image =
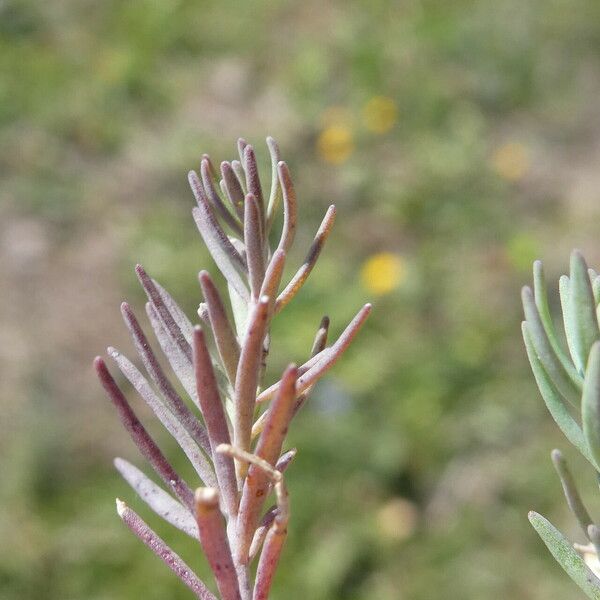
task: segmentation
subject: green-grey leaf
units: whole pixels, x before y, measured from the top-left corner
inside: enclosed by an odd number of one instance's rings
[[[582,378],[574,367],[569,357],[563,348],[558,338],[552,317],[548,301],[547,289],[542,262],[536,259],[533,266],[534,298],[542,323],[550,344],[554,352],[568,375],[575,384],[581,389],[582,382]]]
[[[571,253],[570,270],[570,280],[569,309],[571,313],[571,320],[573,327],[573,358],[576,366],[582,373],[587,361],[588,355],[593,344],[600,339],[600,332],[596,315],[596,306],[587,266],[585,260],[579,251],[575,250]]]
[[[523,322],[522,326],[523,336],[530,364],[540,392],[549,411],[555,421],[565,436],[598,471],[596,464],[589,451],[582,429],[570,414],[561,397],[558,391],[545,371],[535,351],[530,335],[527,322]]]
[[[562,484],[564,494],[570,509],[576,518],[586,537],[588,537],[588,528],[593,522],[578,492],[574,479],[562,454],[557,448],[551,452],[551,457]]]
[[[531,511],[528,516],[531,523],[554,557],[564,570],[579,587],[584,591],[587,596],[593,600],[600,600],[600,581],[564,536],[546,519],[538,513]]]
[[[562,364],[556,356],[552,348],[545,330],[539,313],[536,306],[531,289],[527,286],[522,289],[522,299],[526,321],[531,339],[535,348],[536,354],[550,378],[563,397],[571,403],[574,407],[579,408],[580,404],[580,390],[578,387],[568,375]]]
[[[592,288],[594,296],[594,300],[596,305],[600,304],[600,278],[594,270],[590,268],[588,271],[591,283],[592,283]]]
[[[573,322],[573,316],[570,307],[570,281],[568,275],[562,275],[559,280],[559,293],[563,318],[564,329],[568,347],[571,357],[575,363],[576,368],[581,375],[583,375],[583,369],[578,366],[575,357],[575,353],[576,345],[574,339],[574,334],[575,326]]]
[[[600,342],[596,342],[592,347],[589,357],[583,391],[582,402],[582,422],[584,435],[589,449],[596,462],[600,464]]]

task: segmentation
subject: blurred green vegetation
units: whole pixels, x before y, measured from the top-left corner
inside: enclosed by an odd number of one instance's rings
[[[303,360],[323,311],[330,315],[336,335],[365,299],[373,299],[376,309],[356,345],[317,390],[292,430],[291,441],[300,451],[288,477],[292,498],[292,527],[273,597],[291,600],[505,599],[562,600],[581,597],[527,525],[527,509],[536,508],[577,539],[548,459],[551,447],[569,448],[555,430],[530,377],[520,339],[518,292],[536,255],[546,258],[552,279],[566,267],[569,248],[579,246],[598,265],[599,181],[600,3],[565,0],[454,1],[198,2],[187,0],[120,2],[5,0],[0,6],[0,240],[3,310],[0,314],[0,540],[0,599],[78,600],[188,598],[187,590],[121,525],[114,511],[114,496],[126,498],[202,574],[207,572],[197,547],[152,517],[110,467],[117,453],[140,463],[88,368],[94,355],[113,342],[132,355],[117,308],[124,296],[142,313],[142,296],[130,267],[139,260],[193,316],[199,300],[196,272],[210,265],[190,215],[192,200],[184,175],[208,151],[215,161],[232,158],[237,136],[249,138],[266,165],[265,134],[278,139],[299,191],[302,223],[289,264],[298,264],[328,204],[337,203],[339,218],[319,265],[301,294],[275,324],[271,378],[290,360]],[[573,457],[589,496],[596,491],[594,477]],[[165,435],[154,428],[166,448],[178,455]]]

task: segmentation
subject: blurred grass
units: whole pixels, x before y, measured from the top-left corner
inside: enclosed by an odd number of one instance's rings
[[[518,290],[528,279],[531,259],[544,256],[552,279],[566,266],[568,249],[578,245],[598,264],[599,55],[600,4],[562,0],[349,2],[117,2],[6,0],[0,4],[0,280],[4,298],[0,321],[0,502],[0,599],[188,598],[186,591],[118,522],[113,497],[126,497],[202,574],[207,572],[196,547],[153,519],[109,467],[112,456],[121,453],[139,462],[91,374],[90,359],[111,342],[132,353],[117,312],[124,295],[141,311],[142,299],[130,266],[140,260],[193,315],[199,296],[194,273],[210,264],[192,223],[185,174],[208,151],[216,161],[232,157],[237,136],[246,136],[266,160],[261,140],[267,133],[277,137],[300,192],[302,225],[289,265],[298,264],[328,204],[338,204],[339,220],[316,271],[297,301],[288,307],[274,329],[272,377],[290,360],[302,360],[323,311],[327,311],[337,334],[366,297],[375,300],[375,312],[357,344],[319,389],[297,421],[290,440],[301,449],[289,477],[295,518],[273,598],[320,600],[474,598],[564,599],[580,597],[528,527],[527,509],[540,510],[576,538],[548,458],[552,446],[567,447],[550,422],[528,372],[520,340]],[[367,278],[364,265],[388,252],[401,268],[391,274],[382,264]],[[576,462],[591,499],[595,479]]]

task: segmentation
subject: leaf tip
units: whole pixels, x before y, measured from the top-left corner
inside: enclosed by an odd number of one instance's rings
[[[561,464],[564,460],[562,453],[557,449],[553,449],[551,452],[551,458],[552,462],[556,465]]]
[[[119,517],[123,518],[124,514],[128,507],[127,507],[126,503],[121,500],[118,498],[116,498],[116,509],[119,516]]]

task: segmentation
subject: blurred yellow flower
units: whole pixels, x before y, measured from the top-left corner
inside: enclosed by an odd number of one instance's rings
[[[364,262],[361,269],[361,278],[363,286],[370,292],[377,295],[381,295],[389,293],[399,286],[405,278],[406,268],[404,261],[399,255],[387,252],[382,252],[373,255]]]
[[[516,142],[510,142],[498,147],[491,158],[491,165],[495,172],[501,177],[509,181],[519,181],[526,175],[530,167],[530,159],[528,150],[522,143]]]
[[[383,96],[375,96],[368,101],[363,108],[363,118],[366,126],[369,130],[379,134],[383,134],[389,131],[396,122],[397,116],[397,107],[395,102],[391,98]]]
[[[379,509],[376,515],[377,523],[380,534],[384,537],[396,541],[402,541],[411,537],[415,532],[418,522],[418,511],[416,507],[412,502],[400,497],[397,497],[390,500]]]
[[[353,135],[351,129],[347,126],[340,124],[335,124],[327,127],[320,134],[317,141],[317,148],[320,155],[325,161],[334,164],[340,164],[345,162],[352,153],[354,149]]]

